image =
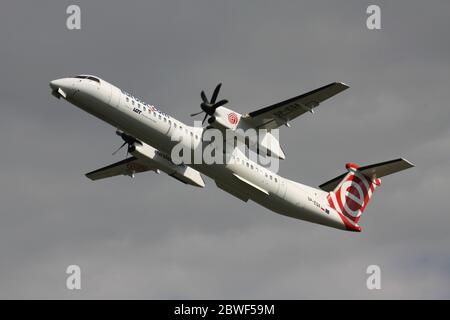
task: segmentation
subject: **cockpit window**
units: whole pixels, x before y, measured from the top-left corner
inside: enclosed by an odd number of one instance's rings
[[[98,83],[100,83],[100,79],[96,78],[97,77],[83,75],[79,75],[74,78],[82,79],[86,79],[94,81]]]
[[[100,80],[98,78],[90,76],[88,76],[87,79],[94,81],[98,83],[100,83]]]

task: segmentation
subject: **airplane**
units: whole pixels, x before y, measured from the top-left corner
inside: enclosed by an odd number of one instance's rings
[[[148,171],[163,172],[186,184],[198,187],[205,187],[202,174],[211,178],[220,189],[245,202],[251,200],[279,214],[346,231],[360,232],[361,228],[358,222],[376,188],[380,186],[382,177],[413,167],[412,163],[402,158],[365,166],[349,163],[345,164],[346,172],[316,187],[312,187],[293,181],[281,176],[255,161],[239,148],[232,148],[225,163],[174,163],[171,154],[172,149],[178,142],[172,139],[174,135],[189,138],[190,143],[184,146],[192,149],[207,142],[203,140],[203,135],[213,128],[238,131],[237,128],[267,130],[261,139],[247,141],[247,147],[258,150],[266,148],[268,154],[278,159],[285,159],[285,155],[272,131],[282,126],[290,126],[290,121],[307,112],[314,112],[314,108],[329,98],[349,88],[345,83],[334,82],[319,88],[258,110],[243,114],[225,107],[227,100],[217,100],[221,84],[217,85],[210,99],[201,91],[201,111],[190,116],[194,116],[204,113],[203,124],[208,120],[207,126],[190,126],[170,116],[152,105],[148,104],[108,82],[96,76],[83,74],[76,76],[49,81],[52,95],[59,99],[63,99],[111,125],[117,129],[116,133],[123,139],[123,144],[116,152],[127,145],[127,155],[125,159],[86,174],[93,181],[120,175],[128,175],[134,178],[135,174]]]

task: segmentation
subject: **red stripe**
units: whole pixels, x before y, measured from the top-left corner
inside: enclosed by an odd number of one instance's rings
[[[346,217],[341,214],[336,208],[334,203],[333,202],[331,195],[329,194],[327,197],[328,202],[331,208],[335,210],[338,214],[347,230],[356,232],[360,232],[361,231],[361,227],[357,226],[354,225],[349,222]]]

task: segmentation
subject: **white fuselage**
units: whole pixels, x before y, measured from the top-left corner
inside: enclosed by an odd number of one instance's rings
[[[228,163],[218,164],[190,164],[191,167],[214,180],[219,187],[245,201],[250,199],[271,210],[280,214],[340,229],[346,230],[345,224],[338,213],[328,205],[327,197],[328,192],[307,186],[282,177],[272,172],[252,161],[236,148]],[[65,78],[52,81],[50,85],[54,88],[61,88],[65,95],[65,99],[76,106],[134,137],[144,143],[152,146],[169,155],[172,149],[178,141],[171,139],[175,136],[186,135],[193,137],[194,145],[202,143],[202,135],[205,128],[189,126],[162,112],[156,108],[135,98],[113,85],[103,80],[95,81],[87,79]]]

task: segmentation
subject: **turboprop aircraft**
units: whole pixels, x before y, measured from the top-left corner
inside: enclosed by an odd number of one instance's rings
[[[207,119],[207,126],[190,126],[168,115],[152,105],[148,104],[102,79],[91,75],[80,75],[51,81],[50,86],[54,96],[65,100],[117,128],[116,133],[124,140],[123,144],[116,152],[127,145],[127,159],[85,174],[90,180],[97,180],[120,175],[134,176],[135,174],[148,171],[163,172],[186,184],[198,187],[205,187],[202,174],[211,178],[219,188],[245,202],[251,200],[279,214],[339,229],[360,232],[361,228],[358,223],[360,218],[376,188],[381,185],[381,177],[412,167],[411,163],[402,158],[370,165],[360,166],[353,163],[346,163],[346,172],[316,187],[307,186],[280,176],[251,158],[238,147],[232,147],[230,151],[225,152],[227,161],[220,163],[195,162],[191,163],[176,163],[173,158],[173,148],[181,142],[173,137],[177,136],[182,138],[183,147],[192,150],[209,143],[203,137],[212,129],[237,132],[241,129],[256,129],[264,132],[246,139],[246,147],[253,150],[266,150],[268,155],[277,159],[284,159],[285,155],[273,131],[282,126],[290,126],[289,122],[306,112],[313,112],[316,107],[324,101],[348,88],[347,84],[335,82],[306,93],[261,109],[245,114],[226,108],[227,100],[217,100],[221,84],[216,87],[210,100],[202,90],[201,110],[192,117],[204,112],[203,125]],[[237,140],[243,138],[238,135]]]

